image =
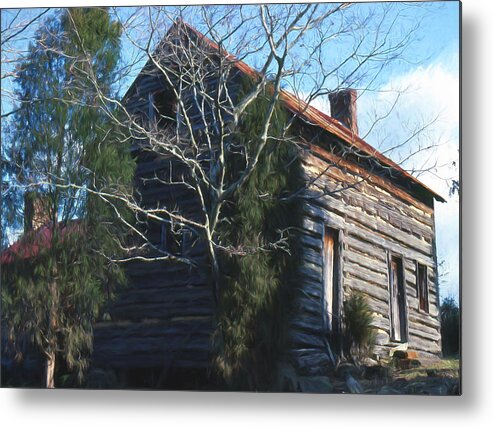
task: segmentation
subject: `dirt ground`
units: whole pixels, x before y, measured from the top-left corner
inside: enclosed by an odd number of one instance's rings
[[[393,395],[433,395],[437,396],[456,395],[461,395],[460,378],[460,364],[457,358],[436,360],[437,359],[424,360],[420,360],[421,366],[409,369],[399,369],[384,365],[363,369],[360,375],[352,374],[357,380],[361,387],[361,393],[368,394]],[[331,380],[334,387],[333,393],[350,393],[346,376],[337,378]]]

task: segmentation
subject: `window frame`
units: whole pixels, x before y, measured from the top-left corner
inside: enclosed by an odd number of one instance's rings
[[[405,273],[405,263],[406,261],[403,255],[387,251],[388,275],[389,303],[389,327],[390,325],[389,335],[392,342],[399,343],[405,343],[409,342],[409,326],[407,288]],[[393,301],[395,299],[399,315],[399,337],[397,337],[395,323],[395,314],[393,308]],[[397,295],[395,294],[393,285],[393,273],[392,262],[396,262],[397,269],[396,273],[397,281],[396,289],[397,291]],[[402,300],[399,300],[399,287],[401,292]],[[402,323],[404,320],[404,326]]]
[[[417,306],[420,313],[424,313],[429,314],[430,310],[429,295],[429,280],[428,265],[420,263],[416,260],[415,266],[416,270],[415,272],[416,284],[417,302],[418,302]],[[424,294],[422,289],[420,280],[423,276],[424,280]],[[423,293],[425,296],[424,300],[425,306],[423,309],[421,303],[423,297]],[[421,274],[420,269],[424,269],[424,275]]]

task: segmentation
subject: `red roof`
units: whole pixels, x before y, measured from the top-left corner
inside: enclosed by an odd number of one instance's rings
[[[51,223],[41,227],[36,230],[32,230],[24,234],[19,240],[3,251],[0,255],[0,264],[9,264],[22,258],[23,260],[36,257],[41,251],[51,248],[53,236],[53,228]],[[62,237],[69,233],[74,231],[78,223],[74,221],[67,226],[59,226],[60,228]]]

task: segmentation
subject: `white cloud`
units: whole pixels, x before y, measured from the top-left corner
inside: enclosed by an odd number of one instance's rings
[[[447,203],[436,203],[436,224],[438,261],[444,261],[444,270],[448,273],[441,285],[441,297],[451,296],[458,297],[459,283],[459,200],[457,195],[449,197],[450,180],[459,178],[459,81],[457,56],[434,63],[426,67],[421,66],[405,74],[394,77],[377,92],[367,92],[360,97],[359,104],[360,130],[370,129],[373,117],[385,115],[396,98],[398,92],[401,93],[396,107],[392,113],[376,127],[366,139],[369,143],[384,150],[405,140],[419,126],[436,118],[434,123],[404,147],[392,151],[387,154],[397,162],[422,148],[438,143],[436,147],[419,152],[402,165],[407,169],[424,169],[434,166],[430,170],[419,175],[420,180],[447,199]]]
[[[369,143],[384,150],[398,145],[423,126],[427,126],[423,132],[419,133],[403,147],[389,151],[389,156],[398,161],[408,158],[410,154],[415,153],[402,165],[408,169],[425,169],[437,165],[428,173],[421,173],[418,178],[438,192],[447,194],[451,179],[458,178],[458,162],[459,134],[459,84],[458,67],[455,60],[450,59],[446,62],[441,61],[425,67],[421,66],[407,73],[393,78],[376,92],[366,92],[359,99],[360,125],[362,135],[371,127],[375,117],[384,117],[388,112],[398,96],[398,100],[394,109],[387,118],[377,125],[366,138]]]
[[[393,77],[376,91],[360,91],[357,108],[360,134],[368,142],[398,163],[403,159],[409,158],[401,166],[414,172],[423,183],[447,199],[447,203],[436,202],[435,219],[436,225],[438,261],[444,263],[443,271],[448,273],[441,282],[441,297],[453,296],[458,300],[459,282],[459,200],[457,195],[449,197],[450,180],[459,178],[459,92],[458,55],[452,55],[441,59],[427,66],[419,66],[408,72]],[[330,114],[330,107],[327,96],[313,100],[310,104],[322,111]],[[388,151],[389,148],[398,146],[423,125],[431,123],[426,129],[400,148]],[[398,96],[397,104],[392,108]]]

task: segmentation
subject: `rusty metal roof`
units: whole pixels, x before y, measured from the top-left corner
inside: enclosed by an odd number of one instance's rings
[[[339,121],[329,115],[324,113],[286,90],[281,90],[279,95],[280,99],[287,108],[296,115],[312,125],[317,126],[334,135],[348,144],[353,148],[366,155],[370,156],[379,161],[380,164],[391,169],[429,193],[438,201],[445,202],[443,197],[427,186],[392,160],[381,153],[345,126]],[[260,76],[260,73],[222,48],[216,43],[187,23],[182,20],[177,20],[169,31],[171,31],[175,28],[182,26],[192,33],[200,40],[218,52],[226,58],[232,61],[236,68],[245,74],[255,78]],[[124,98],[128,95],[134,85],[133,82]]]
[[[423,183],[392,160],[381,153],[345,126],[339,121],[332,117],[326,114],[287,91],[282,89],[280,92],[280,99],[289,110],[311,124],[318,126],[343,140],[357,150],[376,159],[383,165],[392,169],[430,193],[437,200],[441,202],[445,202],[444,198]],[[235,64],[236,68],[248,75],[254,77],[258,77],[259,73],[247,64],[221,48],[207,37],[185,22],[180,20],[176,24],[183,25],[209,46],[221,53]]]

